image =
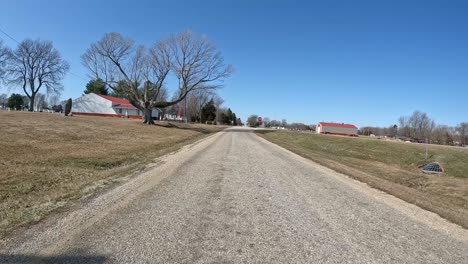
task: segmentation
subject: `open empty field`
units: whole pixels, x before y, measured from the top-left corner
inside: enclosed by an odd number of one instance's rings
[[[147,126],[136,120],[96,117],[66,117],[56,114],[0,111],[0,238],[13,228],[26,223],[37,221],[53,210],[63,206],[69,201],[91,194],[95,191],[116,181],[121,177],[141,169],[157,157],[207,135],[225,129],[220,126],[173,124],[163,123],[159,126]]]
[[[392,142],[385,141],[312,134],[282,131],[258,130],[257,134],[268,140],[311,160],[366,183],[373,187],[389,193],[409,202],[436,213],[468,229],[468,148],[447,147],[433,145],[429,146],[429,161],[441,162],[447,172],[442,176],[425,174],[420,171],[419,166],[425,164],[425,146],[419,144]]]

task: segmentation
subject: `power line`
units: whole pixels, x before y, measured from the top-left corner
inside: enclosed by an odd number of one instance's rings
[[[78,78],[83,79],[81,80],[87,81],[87,79],[85,79],[85,78],[70,71],[69,73],[73,75]]]
[[[0,32],[1,32],[6,36],[18,44],[20,44],[20,42],[18,41],[10,35],[4,31],[1,27],[1,24],[0,26]],[[83,77],[70,71],[69,72],[70,74],[74,76],[83,80],[87,81],[88,80]]]
[[[3,30],[0,28],[0,32],[1,32],[9,38],[18,44],[21,43],[15,39]]]

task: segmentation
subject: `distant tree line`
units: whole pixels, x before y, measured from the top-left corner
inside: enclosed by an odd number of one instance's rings
[[[247,125],[253,127],[277,128],[283,128],[293,130],[315,130],[315,125],[307,125],[303,123],[288,123],[286,119],[282,119],[281,121],[277,120],[272,120],[268,117],[266,117],[262,118],[262,122],[258,122],[258,118],[259,116],[255,114],[253,114],[248,117],[247,121]]]
[[[39,112],[48,111],[59,112],[63,112],[63,108],[65,107],[67,101],[60,101],[60,95],[56,94],[47,97],[45,94],[39,93],[35,95],[35,100],[33,106],[34,111]],[[29,111],[30,104],[30,100],[28,96],[22,95],[18,93],[13,93],[9,96],[6,93],[0,94],[0,109],[7,109],[19,111]]]
[[[230,125],[236,126],[238,125],[242,125],[242,122],[230,108],[223,107],[224,100],[213,91],[203,90],[198,90],[187,96],[187,98],[177,104],[161,109],[163,114],[180,115],[184,117],[188,122],[209,124]]]
[[[374,127],[368,126],[359,128],[359,134],[364,135],[369,135],[393,137],[397,137],[403,140],[405,140],[422,143],[428,143],[444,145],[459,145],[464,146],[468,144],[468,122],[462,122],[453,127],[437,123],[425,113],[420,111],[415,111],[411,116],[402,116],[398,119],[398,123],[387,127]]]

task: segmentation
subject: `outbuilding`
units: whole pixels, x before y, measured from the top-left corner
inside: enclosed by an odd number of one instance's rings
[[[358,129],[355,125],[349,124],[339,123],[319,122],[317,125],[316,130],[318,134],[329,134],[338,135],[353,136],[357,136],[358,134]]]
[[[112,117],[126,117],[130,118],[141,119],[144,113],[134,106],[126,99],[92,93],[88,93],[74,100],[72,106],[72,114],[75,115],[103,116]],[[155,108],[152,112],[153,119],[159,119],[160,111],[159,109]]]

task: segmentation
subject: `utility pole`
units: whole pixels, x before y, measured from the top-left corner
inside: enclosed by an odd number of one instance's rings
[[[184,99],[184,113],[185,123],[188,123],[187,114],[187,95]]]
[[[425,159],[427,163],[428,157],[428,139],[426,136],[426,142],[425,146],[426,144],[425,153]]]

